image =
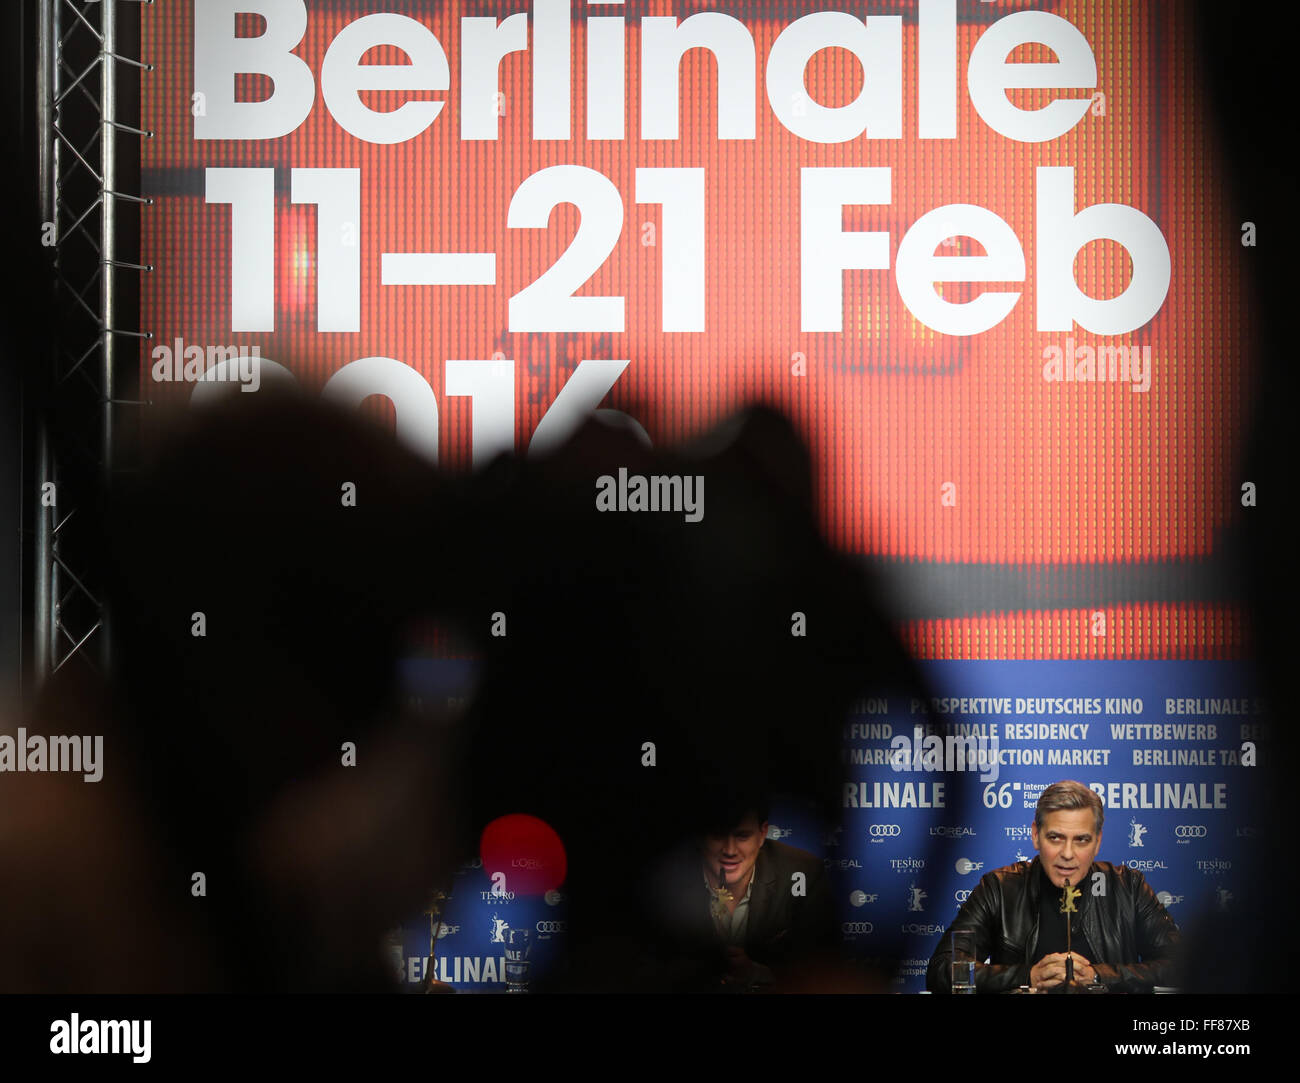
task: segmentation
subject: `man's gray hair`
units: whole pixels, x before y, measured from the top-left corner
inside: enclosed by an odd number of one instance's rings
[[[1096,834],[1101,834],[1104,817],[1103,805],[1100,796],[1085,785],[1076,781],[1067,780],[1052,784],[1043,791],[1037,803],[1034,824],[1041,829],[1046,816],[1054,812],[1089,808],[1093,810]]]

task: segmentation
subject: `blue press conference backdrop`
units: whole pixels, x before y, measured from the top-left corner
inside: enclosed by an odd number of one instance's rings
[[[1229,909],[1249,887],[1241,867],[1250,857],[1262,798],[1251,763],[1269,752],[1251,670],[1242,663],[1194,661],[942,661],[923,664],[936,703],[889,695],[859,702],[844,725],[842,822],[825,824],[795,805],[775,803],[768,835],[822,856],[839,908],[845,954],[853,958],[900,958],[899,991],[921,991],[927,961],[964,899],[987,871],[1035,856],[1029,828],[1038,796],[1053,781],[1074,778],[1100,793],[1107,811],[1099,859],[1140,869],[1179,925],[1212,908]],[[495,894],[486,871],[474,861],[459,870],[437,927],[436,976],[463,991],[488,992],[505,990],[505,949],[510,929],[528,929],[533,973],[550,968],[564,950],[565,908],[562,888],[542,899]],[[405,924],[399,966],[406,987],[417,988],[428,967],[431,919],[426,915]],[[439,696],[468,678],[465,666],[421,663],[407,674],[408,686]]]

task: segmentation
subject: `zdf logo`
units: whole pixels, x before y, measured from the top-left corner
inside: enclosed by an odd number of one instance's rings
[[[1183,839],[1204,838],[1208,835],[1207,827],[1203,825],[1178,825],[1175,829],[1174,834],[1177,839]]]
[[[977,871],[983,867],[983,862],[974,862],[964,857],[958,859],[955,864],[955,868],[958,873],[962,875],[967,875],[973,871]]]
[[[875,824],[870,826],[869,831],[869,835],[874,838],[891,837],[897,837],[901,835],[901,826],[896,824]]]

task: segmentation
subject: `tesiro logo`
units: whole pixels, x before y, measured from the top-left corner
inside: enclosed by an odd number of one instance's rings
[[[924,869],[926,866],[926,859],[909,858],[891,859],[890,864],[891,868],[898,872]]]
[[[955,868],[958,873],[962,875],[967,875],[974,871],[977,871],[983,867],[983,862],[974,862],[964,857],[958,859],[955,863]]]
[[[1012,839],[1027,839],[1031,838],[1031,829],[1029,825],[1005,827],[1003,828],[1006,837]]]
[[[901,835],[901,826],[896,824],[874,824],[870,826],[868,833],[872,841],[879,841],[886,837],[897,837]]]
[[[1184,842],[1193,839],[1205,838],[1209,832],[1205,825],[1179,825],[1175,827],[1174,833],[1177,840]]]
[[[1232,867],[1232,861],[1225,859],[1210,859],[1206,860],[1198,860],[1196,863],[1198,870],[1205,874],[1210,874],[1230,870]]]

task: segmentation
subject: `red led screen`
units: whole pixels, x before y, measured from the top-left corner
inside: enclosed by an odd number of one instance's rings
[[[182,404],[194,386],[155,378],[157,346],[256,346],[314,395],[350,362],[387,357],[334,384],[453,469],[469,467],[476,421],[486,454],[513,412],[514,446],[522,453],[583,360],[626,360],[600,404],[632,414],[656,443],[672,443],[753,398],[773,402],[794,417],[814,448],[825,527],[836,543],[899,574],[909,643],[922,655],[953,658],[1224,657],[1243,651],[1241,613],[1197,585],[1240,501],[1238,466],[1253,357],[1242,223],[1231,218],[1183,6],[1124,2],[781,4],[471,2],[205,3],[196,47],[196,4],[161,0],[144,10],[144,118],[145,253],[143,381],[154,403]],[[1017,38],[1005,67],[1058,64],[1060,83],[990,91],[999,42]],[[1088,306],[1160,277],[1155,229],[1168,251],[1169,281],[1152,313]],[[1083,112],[1062,134],[1036,141],[1010,137],[996,117],[1045,118],[1064,101]],[[272,110],[230,110],[229,103],[275,102],[285,116],[299,105],[310,74],[310,110],[284,134],[253,138]],[[1113,238],[1081,243],[1102,205],[1146,239],[1137,258]],[[474,256],[436,272],[489,284],[397,284],[432,267],[390,257],[426,253]],[[661,76],[664,50],[682,46],[678,137],[662,135],[673,93]],[[929,258],[983,257],[998,273],[937,282]],[[443,106],[416,135],[381,144],[347,130],[390,134],[424,102]],[[812,51],[800,90],[788,96],[791,50],[844,30],[843,42]],[[952,328],[1010,292],[1020,295],[987,329],[955,334]],[[472,399],[467,363],[495,361],[492,403]],[[860,136],[818,142],[814,122],[851,127],[857,102],[866,121]],[[1095,62],[1095,86],[1068,66],[1081,40]],[[259,74],[246,57],[274,57],[282,78]],[[832,281],[843,291],[838,330],[816,329],[836,317]],[[589,368],[588,394],[613,371]],[[832,12],[859,24],[803,22]],[[1063,272],[1084,298],[1070,310]],[[725,49],[685,48],[695,33]],[[364,90],[384,81],[429,89]],[[930,604],[957,581],[956,601]],[[442,79],[429,39],[447,59]],[[373,397],[401,385],[396,403]]]

